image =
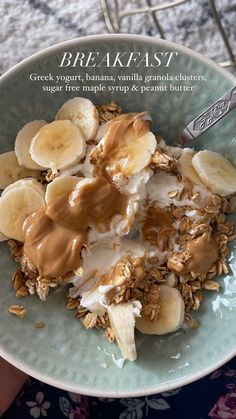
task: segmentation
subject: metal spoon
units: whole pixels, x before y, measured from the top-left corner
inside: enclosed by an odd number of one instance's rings
[[[234,108],[236,107],[236,87],[233,87],[220,98],[206,110],[201,114],[194,119],[184,130],[178,142],[178,144],[182,145],[186,143],[191,140],[197,139],[201,134],[207,130],[221,119],[226,115]]]

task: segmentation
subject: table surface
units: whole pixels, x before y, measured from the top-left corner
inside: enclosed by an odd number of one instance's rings
[[[71,0],[67,1],[61,0],[0,0],[0,19],[1,23],[0,32],[0,74],[4,72],[18,62],[36,52],[59,42],[81,36],[108,33],[104,20],[100,0]],[[187,46],[217,61],[228,59],[223,42],[218,32],[214,21],[212,17],[208,0],[188,0],[186,3],[157,13],[159,21],[167,39]],[[235,22],[236,0],[217,0],[216,4],[223,24],[236,55],[236,27]],[[133,17],[125,18],[122,22],[122,31],[128,33],[145,34],[151,36],[159,36],[151,16],[140,14]],[[122,11],[136,7],[145,6],[147,0],[117,0]],[[151,0],[152,4],[161,4],[165,0]],[[109,0],[109,4],[113,4],[115,0]]]

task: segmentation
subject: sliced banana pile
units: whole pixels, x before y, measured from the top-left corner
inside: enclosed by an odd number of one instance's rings
[[[68,101],[57,111],[56,120],[48,124],[45,120],[35,120],[28,123],[19,131],[16,137],[14,151],[7,152],[0,155],[0,187],[3,191],[0,200],[0,230],[1,234],[0,239],[2,241],[12,238],[20,241],[24,241],[23,226],[25,219],[35,211],[45,207],[63,193],[72,191],[81,178],[66,174],[65,170],[70,171],[73,175],[77,173],[81,167],[80,163],[86,154],[86,141],[95,138],[99,125],[99,120],[96,108],[90,100],[78,97]],[[55,173],[60,169],[62,176],[55,179],[46,188],[39,182],[43,179],[40,171],[50,169]]]

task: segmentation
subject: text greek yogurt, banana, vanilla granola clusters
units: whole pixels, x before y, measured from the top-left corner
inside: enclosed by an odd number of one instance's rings
[[[220,284],[212,279],[216,276],[227,272],[228,241],[235,239],[232,223],[226,219],[225,214],[235,211],[236,170],[229,161],[218,153],[206,150],[197,152],[191,149],[167,146],[160,136],[155,136],[151,130],[151,118],[148,112],[124,113],[114,102],[96,107],[86,98],[76,97],[66,102],[57,113],[54,122],[32,121],[25,125],[16,136],[15,151],[0,154],[0,187],[3,191],[0,200],[0,223],[1,241],[8,240],[13,257],[21,264],[12,278],[17,297],[37,293],[40,299],[45,300],[50,289],[67,283],[67,308],[76,310],[76,315],[87,329],[95,327],[103,329],[109,341],[116,340],[124,357],[132,361],[136,359],[135,327],[143,333],[160,335],[175,331],[185,323],[194,328],[197,324],[190,314],[199,309],[204,290],[219,290]],[[23,305],[13,305],[10,312],[21,317],[26,314]]]

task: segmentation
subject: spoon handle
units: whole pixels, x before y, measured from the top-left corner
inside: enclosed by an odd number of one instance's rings
[[[206,110],[200,115],[195,118],[184,130],[182,134],[181,139],[182,144],[188,142],[189,140],[193,140],[197,138],[226,115],[234,108],[236,107],[236,86],[227,92]]]

